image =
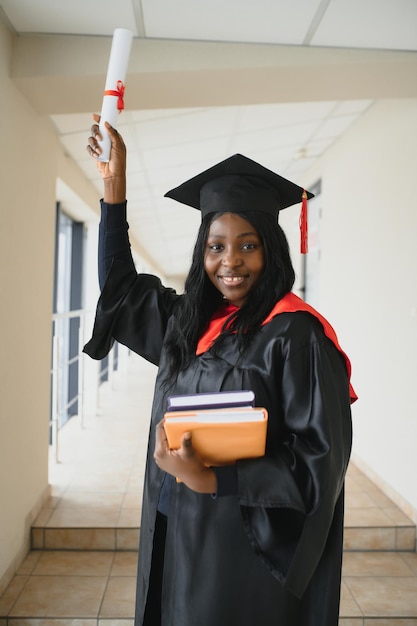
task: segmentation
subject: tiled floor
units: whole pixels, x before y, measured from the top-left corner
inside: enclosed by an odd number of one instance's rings
[[[84,429],[74,418],[61,432],[59,450],[60,463],[50,462],[51,498],[35,522],[32,535],[33,549],[0,599],[0,626],[131,626],[133,622],[141,491],[148,425],[155,369],[133,356],[128,371],[116,375],[111,385],[105,385],[100,394],[100,415],[86,418]],[[345,545],[340,626],[417,626],[417,555],[415,551],[415,526],[375,485],[352,465],[347,478]]]

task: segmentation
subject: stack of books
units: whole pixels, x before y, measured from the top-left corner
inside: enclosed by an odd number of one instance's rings
[[[178,449],[181,445],[183,434],[190,431],[192,435],[192,445],[207,465],[221,466],[235,463],[238,459],[262,457],[265,453],[267,422],[268,416],[265,408],[254,407],[255,397],[253,391],[233,391],[227,392],[173,396],[168,397],[168,411],[164,414],[165,420],[164,426],[170,449]]]

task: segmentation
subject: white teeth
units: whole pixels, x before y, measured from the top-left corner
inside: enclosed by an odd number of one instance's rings
[[[243,281],[243,277],[233,276],[223,276],[222,279],[225,284],[237,284]]]

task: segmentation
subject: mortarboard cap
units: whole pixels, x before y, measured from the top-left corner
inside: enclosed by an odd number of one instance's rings
[[[305,240],[302,246],[302,252],[306,252],[306,204],[307,198],[312,198],[313,194],[252,160],[240,154],[236,154],[202,172],[179,186],[167,192],[165,196],[192,207],[201,211],[202,217],[212,212],[231,212],[262,211],[278,217],[279,211],[295,204],[303,202],[302,215],[300,219],[300,226],[302,230],[302,236]]]

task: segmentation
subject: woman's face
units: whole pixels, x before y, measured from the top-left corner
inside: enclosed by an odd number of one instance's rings
[[[228,301],[238,307],[243,305],[251,291],[257,283],[262,273],[264,266],[264,252],[262,242],[258,233],[251,223],[234,213],[224,213],[212,222],[210,226],[205,247],[204,262],[205,270],[210,280],[214,285]]]

